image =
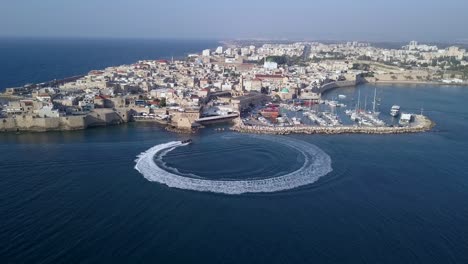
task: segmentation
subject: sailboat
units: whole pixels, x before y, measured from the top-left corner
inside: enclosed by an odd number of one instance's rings
[[[360,90],[358,90],[358,101],[356,107],[356,112],[359,112],[360,108]]]
[[[355,122],[359,122],[361,119],[361,118],[358,113],[359,113],[360,109],[360,90],[358,90],[358,99],[355,110],[354,111],[350,113],[351,120]]]
[[[363,110],[364,113],[367,112],[367,100],[368,96],[366,93],[364,107],[364,112]]]
[[[372,113],[375,117],[379,116],[380,112],[376,112],[376,104],[377,106],[376,97],[376,89],[375,87],[374,93],[373,108]]]

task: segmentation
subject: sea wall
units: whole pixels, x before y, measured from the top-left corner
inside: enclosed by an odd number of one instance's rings
[[[103,126],[110,125],[115,125],[127,122],[128,121],[128,114],[124,114],[127,118],[122,118],[122,111],[120,115],[118,114],[120,113],[112,109],[103,108],[101,109],[96,109],[92,112],[87,115],[85,119],[86,121],[86,126],[89,127]]]
[[[356,80],[351,80],[349,81],[338,81],[332,82],[322,85],[319,89],[319,93],[323,94],[324,93],[330,90],[337,88],[346,87],[350,87],[355,86],[360,83]]]
[[[35,131],[40,132],[40,131],[63,130],[75,130],[82,129],[86,128],[85,118],[82,116],[58,117],[40,118],[32,116],[16,116],[18,117],[3,118],[0,122],[0,131],[4,132],[11,131]]]
[[[267,134],[276,134],[280,135],[289,134],[362,134],[390,134],[413,133],[424,132],[430,130],[435,124],[428,118],[422,115],[415,115],[415,119],[414,123],[407,127],[371,127],[349,126],[326,127],[314,126],[305,126],[283,127],[257,126],[245,126],[238,118],[236,121],[236,125],[231,128],[231,130],[244,133]]]
[[[54,117],[41,118],[27,115],[5,118],[0,119],[0,132],[17,131],[33,131],[37,132],[65,130],[78,130],[85,129],[89,127],[113,125],[124,123],[129,121],[129,111],[125,109],[120,109],[119,111],[111,109],[96,109],[96,110],[87,115],[72,116]]]

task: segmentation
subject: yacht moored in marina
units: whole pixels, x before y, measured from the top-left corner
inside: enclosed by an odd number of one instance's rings
[[[400,114],[400,106],[396,105],[393,105],[391,109],[390,114],[391,116],[396,117]]]

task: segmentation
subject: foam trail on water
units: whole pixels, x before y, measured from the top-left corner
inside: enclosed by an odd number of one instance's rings
[[[153,159],[155,155],[164,151],[163,155],[171,151],[177,147],[185,145],[179,141],[175,141],[154,146],[146,151],[137,156],[135,169],[139,171],[147,180],[161,183],[170,187],[189,190],[229,194],[273,192],[291,189],[310,184],[332,171],[331,164],[331,158],[317,146],[305,142],[283,137],[281,139],[269,137],[261,137],[261,139],[265,139],[284,144],[301,152],[304,157],[304,163],[302,167],[295,171],[280,176],[255,180],[212,180],[201,178],[195,178],[178,175],[167,171],[157,165]]]

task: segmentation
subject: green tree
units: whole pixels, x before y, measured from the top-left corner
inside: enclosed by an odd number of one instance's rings
[[[369,61],[371,60],[371,57],[366,55],[362,55],[358,57],[358,60],[362,60]]]
[[[166,98],[161,98],[159,102],[159,106],[162,107],[166,107]]]
[[[279,65],[283,65],[287,63],[288,59],[287,60],[287,56],[268,56],[266,59],[266,61],[275,62]]]
[[[369,64],[353,63],[353,65],[352,69],[356,70],[369,71],[370,67],[370,65]]]
[[[463,78],[464,80],[468,80],[468,68],[465,68],[463,72]]]

